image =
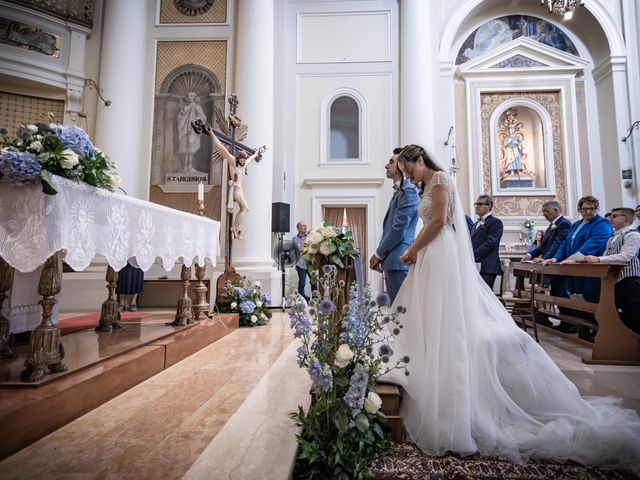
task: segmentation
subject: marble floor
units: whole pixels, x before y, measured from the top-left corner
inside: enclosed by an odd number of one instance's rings
[[[81,479],[287,479],[295,451],[294,427],[287,413],[308,402],[309,378],[295,363],[295,344],[285,315],[277,312],[269,325],[251,329],[239,329],[12,456],[0,463],[0,479],[66,478]],[[626,405],[640,412],[640,367],[587,365],[579,360],[589,353],[588,349],[547,333],[540,333],[541,344],[584,395],[613,395],[622,397]]]

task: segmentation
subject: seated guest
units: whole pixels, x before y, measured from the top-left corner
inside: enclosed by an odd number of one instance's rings
[[[491,212],[494,203],[492,197],[485,195],[480,195],[474,205],[479,219],[473,226],[471,234],[471,240],[475,258],[475,262],[481,264],[480,270],[480,274],[490,288],[493,288],[496,276],[502,274],[499,258],[499,246],[503,231],[503,225],[502,221],[492,215]]]
[[[611,225],[602,216],[598,215],[599,202],[594,196],[584,196],[578,202],[578,211],[582,217],[572,225],[565,240],[560,246],[553,257],[542,262],[546,264],[558,262],[569,263],[588,255],[600,256],[604,252],[607,241],[612,233]],[[598,278],[553,276],[551,282],[551,295],[569,298],[569,294],[581,294],[586,301],[596,303],[599,299],[600,282]],[[562,321],[557,330],[568,333],[575,333],[576,327]],[[577,316],[581,316],[582,312],[576,312],[565,307],[560,307],[560,312]]]
[[[543,234],[542,230],[537,230],[535,234],[533,242],[531,244],[528,249],[528,253],[535,250],[539,247],[541,243],[543,238]]]
[[[527,255],[523,257],[522,261],[536,259],[538,263],[542,261],[553,257],[561,244],[564,242],[571,226],[571,222],[562,215],[562,208],[559,202],[555,201],[547,201],[542,208],[542,213],[546,220],[551,223],[544,233],[542,240],[539,246],[530,249]]]
[[[596,256],[590,255],[585,257],[585,261],[592,263],[615,261],[626,262],[625,267],[620,273],[614,292],[616,306],[620,313],[620,317],[624,324],[635,332],[640,334],[640,232],[633,228],[634,212],[632,208],[613,208],[610,222],[615,231],[614,236],[609,239],[603,256]]]
[[[612,213],[613,212],[607,212],[604,216],[604,217],[607,221],[611,221],[610,220]]]

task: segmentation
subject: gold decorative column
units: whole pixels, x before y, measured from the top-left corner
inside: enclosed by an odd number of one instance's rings
[[[10,290],[12,283],[12,269],[6,261],[0,257],[0,358],[3,359],[11,358],[15,357],[15,353],[11,349],[9,345],[10,321],[2,315],[2,313],[4,302],[9,296],[6,292]]]
[[[174,322],[170,325],[179,326],[184,326],[194,322],[193,318],[192,301],[189,296],[188,293],[190,285],[191,273],[191,268],[187,267],[183,263],[181,271],[181,278],[183,286],[183,294],[182,298],[178,299],[177,310]]]
[[[53,306],[58,302],[55,297],[61,290],[62,264],[62,252],[58,251],[45,262],[40,278],[37,292],[44,297],[40,302],[43,311],[41,324],[32,331],[30,341],[28,353],[24,363],[25,369],[22,373],[22,377],[25,381],[34,382],[43,378],[46,374],[45,366],[49,369],[52,374],[67,370],[66,366],[61,363],[64,356],[64,350],[60,338],[60,329],[51,322]]]
[[[117,328],[121,328],[120,323],[121,316],[118,307],[118,303],[115,296],[116,285],[118,278],[118,273],[110,266],[108,266],[105,278],[107,282],[108,298],[103,302],[101,310],[101,316],[96,331],[109,332],[113,329]]]

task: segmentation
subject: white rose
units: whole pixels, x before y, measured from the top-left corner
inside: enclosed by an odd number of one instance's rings
[[[236,302],[232,302],[230,306],[232,309],[236,309],[237,305],[237,303]]]
[[[318,253],[318,248],[311,245],[307,245],[309,246],[306,246],[305,251],[308,253],[314,254]]]
[[[371,414],[375,414],[380,408],[382,404],[381,398],[374,392],[370,391],[367,397],[364,402],[364,406],[366,411]]]
[[[308,235],[308,236],[306,241],[307,245],[320,243],[324,238],[320,232],[316,231],[315,231]]]
[[[70,169],[79,163],[79,157],[72,149],[67,149],[62,152],[63,158],[60,162],[62,168],[66,169]]]
[[[262,307],[263,303],[263,302],[258,300],[257,302],[256,300],[256,305],[258,308]]]
[[[110,173],[109,176],[109,182],[111,186],[115,189],[119,187],[121,183],[121,179],[119,175],[115,173]]]
[[[42,150],[42,143],[39,141],[35,141],[31,143],[29,147],[30,150],[39,151],[41,148]]]
[[[34,139],[37,140],[42,140],[44,137],[42,135],[38,134],[34,136]]]
[[[255,281],[254,284],[258,289],[259,287],[260,289],[261,285],[260,281]]]
[[[265,319],[266,321],[267,317],[265,313],[261,313],[260,316],[264,321]]]
[[[49,127],[51,130],[55,130],[58,126],[58,125],[54,123],[51,123],[50,122]]]
[[[29,124],[28,126],[27,124],[27,130],[31,133],[36,133],[38,131],[38,127],[37,126],[33,124]]]
[[[94,147],[95,153],[97,155],[104,153],[102,151],[102,150],[96,147]]]
[[[324,255],[329,255],[330,253],[328,242],[325,241],[320,244],[319,252]]]
[[[322,232],[321,230],[322,235],[326,238],[330,238],[336,236],[336,233],[334,227],[330,226],[326,227],[323,227]]]
[[[256,315],[252,315],[250,319],[252,323],[256,323],[257,321],[257,317]]]
[[[336,353],[336,357],[334,363],[337,367],[342,368],[346,367],[352,359],[354,355],[349,346],[345,344],[341,344],[338,349]]]

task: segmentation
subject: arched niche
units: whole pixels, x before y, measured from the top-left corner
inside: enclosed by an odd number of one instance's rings
[[[191,64],[185,64],[171,71],[163,80],[155,97],[154,120],[154,140],[152,162],[152,175],[151,184],[159,186],[165,192],[190,192],[199,181],[212,185],[222,185],[222,164],[211,162],[211,141],[205,136],[196,136],[189,127],[190,119],[202,117],[216,128],[213,118],[214,105],[224,111],[224,94],[219,81],[215,74],[203,66]]]

